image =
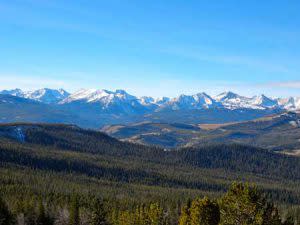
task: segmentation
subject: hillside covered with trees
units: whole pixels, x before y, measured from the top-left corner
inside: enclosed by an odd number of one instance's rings
[[[19,224],[46,224],[37,222],[39,217],[60,224],[76,224],[80,220],[82,224],[107,224],[105,223],[92,223],[93,217],[96,221],[102,217],[109,224],[203,224],[193,218],[202,214],[201,207],[205,206],[204,215],[207,211],[220,215],[219,224],[264,224],[264,216],[270,216],[280,224],[290,216],[296,220],[297,211],[300,204],[300,159],[279,154],[262,149],[240,145],[212,145],[195,148],[186,148],[170,150],[118,141],[100,132],[86,130],[69,125],[23,124],[10,124],[0,126],[0,188],[2,199],[0,209],[2,214],[19,221]],[[225,222],[224,214],[227,209],[229,214],[240,210],[251,215],[250,222],[231,223],[235,217]],[[235,184],[229,189],[235,180],[257,184],[257,188]],[[106,214],[92,213],[96,210]],[[245,201],[238,204],[234,201]],[[152,216],[159,219],[148,219]],[[68,222],[73,217],[73,223]],[[236,197],[242,197],[246,196],[240,200]],[[262,191],[264,195],[258,194]]]

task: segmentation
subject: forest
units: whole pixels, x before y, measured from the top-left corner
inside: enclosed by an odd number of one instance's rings
[[[0,173],[1,213],[0,224],[129,224],[294,224],[299,224],[300,185],[300,159],[257,148],[234,144],[224,144],[185,148],[170,150],[118,141],[102,133],[67,125],[25,124],[0,125]]]
[[[228,191],[216,199],[211,199],[207,197],[191,199],[184,203],[179,203],[174,207],[164,206],[158,202],[152,202],[148,204],[136,204],[129,207],[128,205],[123,206],[114,201],[100,198],[92,198],[82,199],[78,194],[73,194],[69,200],[63,204],[56,205],[51,202],[45,202],[42,196],[37,196],[28,200],[20,199],[15,201],[13,207],[9,208],[8,204],[0,197],[0,225],[7,225],[23,224],[30,225],[52,225],[56,224],[67,225],[126,225],[169,225],[173,224],[184,225],[225,225],[242,224],[265,225],[290,225],[299,224],[299,218],[287,213],[283,218],[278,209],[273,203],[268,201],[263,193],[254,185],[239,183],[234,182],[231,186]]]

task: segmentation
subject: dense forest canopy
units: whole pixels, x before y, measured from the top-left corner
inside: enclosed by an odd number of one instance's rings
[[[44,201],[43,196],[35,197],[26,200],[20,199],[16,200],[14,205],[9,207],[2,197],[0,199],[0,225],[7,225],[23,224],[34,225],[55,225],[53,224],[78,225],[82,224],[91,225],[133,225],[169,225],[173,224],[184,225],[230,225],[235,224],[268,225],[292,225],[300,223],[300,217],[292,214],[280,215],[278,208],[272,203],[267,200],[264,195],[256,186],[242,183],[233,183],[227,192],[217,199],[209,199],[208,197],[191,199],[184,203],[179,203],[174,206],[171,205],[165,206],[158,202],[152,202],[148,204],[138,204],[121,206],[115,201],[90,196],[84,199],[79,195],[73,193],[67,201],[60,205],[53,204],[53,202]]]
[[[3,214],[15,221],[24,220],[26,224],[35,224],[26,219],[37,221],[39,217],[51,224],[54,220],[56,224],[68,224],[71,217],[74,225],[80,220],[82,224],[98,224],[97,221],[105,219],[108,224],[148,224],[149,220],[158,222],[153,224],[199,224],[199,216],[203,215],[209,223],[233,224],[224,220],[224,209],[232,213],[231,207],[238,201],[230,191],[224,194],[235,180],[258,184],[257,187],[233,185],[233,190],[238,189],[242,194],[249,194],[247,190],[254,190],[254,194],[262,191],[264,195],[250,196],[244,210],[254,207],[257,200],[261,208],[246,213],[257,215],[256,223],[248,222],[239,224],[266,224],[262,222],[267,215],[282,223],[291,215],[295,221],[300,200],[300,158],[287,156],[262,149],[241,145],[233,144],[227,145],[223,144],[170,150],[118,141],[100,132],[86,130],[70,125],[24,124],[0,125],[0,176]],[[221,216],[219,220],[212,219],[206,212]],[[64,221],[58,223],[57,217]],[[181,223],[186,220],[195,222]]]

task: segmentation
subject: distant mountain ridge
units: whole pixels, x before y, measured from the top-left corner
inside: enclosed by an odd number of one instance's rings
[[[20,89],[16,88],[16,89],[0,91],[0,94],[12,95],[13,96],[25,98],[48,104],[55,104],[61,101],[66,98],[71,94],[69,93],[63,89],[53,89],[45,88],[39,89],[32,91],[24,91]]]
[[[294,97],[283,99],[279,99],[270,98],[264,95],[249,97],[244,97],[232,92],[225,92],[216,96],[211,96],[203,92],[192,95],[183,95],[173,98],[164,97],[156,99],[148,96],[139,97],[129,94],[123,90],[109,91],[111,90],[83,89],[73,93],[69,93],[62,89],[54,89],[44,88],[32,91],[24,91],[20,89],[6,90],[0,91],[0,123],[15,122],[46,122],[73,123],[82,127],[97,128],[107,125],[135,123],[139,122],[148,121],[158,123],[186,123],[190,124],[205,123],[224,123],[250,120],[287,111],[295,111],[300,110],[300,97]]]
[[[273,99],[264,95],[249,97],[242,96],[232,92],[225,92],[215,96],[211,96],[203,92],[192,95],[182,95],[172,98],[164,97],[155,99],[155,98],[148,96],[139,97],[129,94],[124,90],[111,91],[103,89],[82,89],[71,94],[63,89],[53,89],[45,88],[32,91],[25,91],[18,89],[0,91],[0,94],[6,94],[38,101],[47,104],[68,104],[72,103],[91,104],[100,104],[104,110],[105,109],[118,105],[127,105],[128,108],[131,104],[131,108],[155,108],[155,110],[166,109],[176,110],[189,109],[202,109],[215,108],[238,109],[243,108],[264,110],[265,109],[279,108],[289,110],[300,110],[300,97],[280,98]]]

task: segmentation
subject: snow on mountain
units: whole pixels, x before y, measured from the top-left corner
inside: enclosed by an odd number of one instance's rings
[[[39,89],[34,91],[26,92],[24,93],[24,97],[30,99],[42,102],[48,104],[53,104],[57,103],[62,100],[69,96],[69,93],[62,89],[57,89],[59,90],[54,89],[42,88],[44,89]]]
[[[166,97],[160,97],[156,99],[155,99],[154,103],[158,105],[158,106],[163,105],[170,101],[170,98]]]
[[[269,108],[273,108],[278,107],[278,103],[277,101],[267,97],[264,95],[258,95],[260,96],[255,96],[250,100],[250,104],[257,107],[261,107],[262,109]]]
[[[21,89],[15,88],[17,89],[8,90],[4,90],[0,91],[0,94],[12,95],[13,96],[20,97],[24,97],[24,93]]]
[[[229,109],[248,108],[256,108],[258,107],[254,107],[252,103],[251,105],[251,98],[245,97],[232,92],[225,92],[216,96],[214,99],[221,104],[222,104],[223,107]]]
[[[60,102],[59,104],[92,104],[98,107],[100,107],[102,111],[113,113],[136,113],[141,112],[145,110],[145,108],[141,102],[141,100],[134,96],[127,93],[126,91],[122,90],[110,91],[106,90],[88,89],[82,89],[72,94],[68,97]]]
[[[87,89],[82,89],[70,95],[66,98],[61,101],[60,104],[64,104],[73,102],[78,101],[87,102],[95,102],[99,101],[105,97],[106,97],[113,93],[114,92],[112,92],[105,90]]]
[[[129,94],[126,91],[122,90],[116,90],[115,92],[102,89],[103,90],[91,89],[82,89],[72,94],[59,103],[62,104],[69,103],[73,102],[80,101],[88,103],[95,103],[99,102],[102,103],[106,105],[113,102],[114,101],[128,101],[137,100],[137,98],[136,97]]]
[[[36,90],[32,91],[22,91],[21,89],[5,90],[1,91],[0,94],[6,94],[15,96],[29,99],[41,102],[48,104],[52,104],[57,103],[63,99],[69,96],[69,93],[62,89],[54,89],[45,88]]]
[[[193,98],[195,99],[196,105],[194,105],[198,108],[207,108],[216,107],[217,105],[216,101],[210,96],[203,92],[201,93],[199,93],[195,95],[193,95]]]
[[[296,97],[294,98],[295,100],[294,99],[295,105],[294,103],[295,106],[295,110],[300,110],[300,97]]]
[[[231,109],[237,109],[241,108],[254,109],[260,109],[260,110],[273,108],[278,107],[278,105],[277,101],[267,97],[264,95],[255,96],[251,98],[247,97],[241,96],[232,92],[225,92],[218,95],[214,99],[221,104],[226,108]]]
[[[142,105],[147,106],[152,105],[150,104],[155,104],[155,99],[151,97],[147,96],[141,96],[143,97],[139,98],[139,101]]]
[[[300,110],[300,97],[291,97],[287,98],[277,99],[278,105],[284,109],[291,111]]]
[[[125,90],[108,91],[110,90],[83,89],[71,94],[62,89],[54,89],[45,88],[33,91],[23,91],[20,89],[6,90],[0,91],[0,94],[5,94],[30,99],[49,104],[58,104],[62,105],[67,104],[93,104],[100,108],[109,112],[115,112],[117,111],[130,113],[131,112],[144,112],[164,109],[173,110],[180,110],[203,109],[213,108],[240,109],[252,109],[256,110],[275,109],[281,109],[293,111],[300,110],[300,97],[296,97],[272,99],[264,95],[262,95],[251,97],[245,97],[232,92],[225,92],[213,97],[210,96],[204,92],[193,95],[181,95],[172,99],[165,97],[155,99],[149,96],[139,97],[141,98],[128,94]]]
[[[171,108],[172,110],[189,109],[204,109],[216,107],[218,106],[217,102],[211,97],[205,93],[197,93],[199,94],[191,95],[180,95],[179,97],[175,98],[172,99],[164,104],[164,107],[167,108]]]
[[[230,101],[236,99],[241,99],[246,98],[239,95],[229,91],[230,92],[224,92],[216,96],[214,99],[219,102]]]

